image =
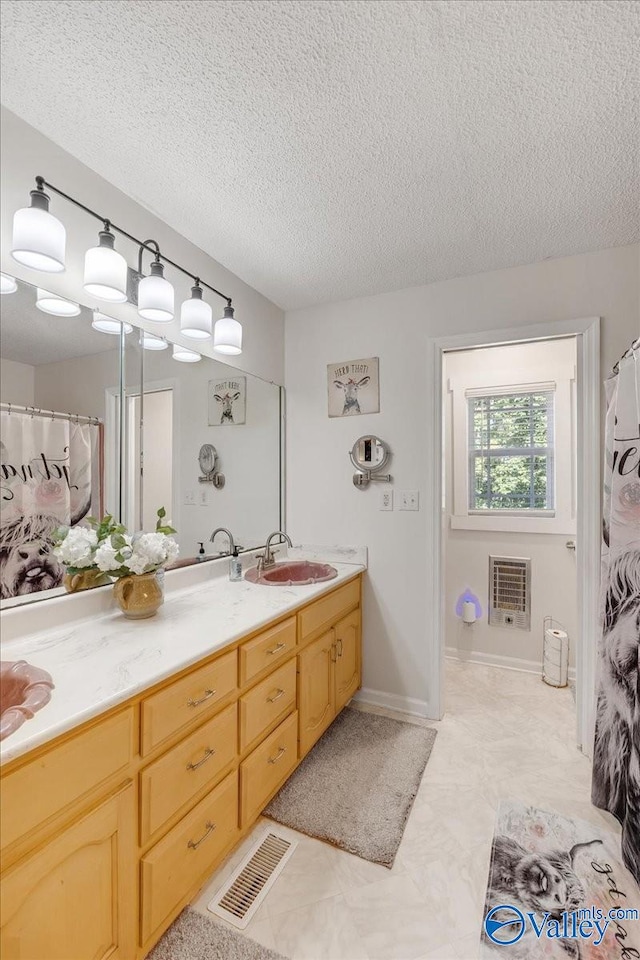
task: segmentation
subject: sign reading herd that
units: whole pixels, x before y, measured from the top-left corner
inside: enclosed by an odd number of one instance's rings
[[[211,380],[208,384],[208,422],[210,426],[224,425],[229,426],[246,423],[246,377],[239,376],[222,380]]]
[[[330,418],[376,413],[380,413],[379,390],[379,358],[369,358],[360,360],[346,361],[327,365],[328,413]]]

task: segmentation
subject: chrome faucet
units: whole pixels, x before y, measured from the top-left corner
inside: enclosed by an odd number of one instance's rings
[[[271,549],[271,541],[274,537],[278,536],[285,539],[289,547],[293,546],[292,542],[289,536],[282,531],[276,531],[268,536],[265,546],[264,554],[258,558],[258,570],[261,571],[261,570],[275,565],[275,560],[273,551]]]
[[[230,531],[226,528],[222,527],[217,527],[213,532],[210,538],[210,542],[214,543],[213,542],[217,534],[222,532],[228,536],[229,542],[229,557],[233,554],[235,549],[235,545],[233,537]]]

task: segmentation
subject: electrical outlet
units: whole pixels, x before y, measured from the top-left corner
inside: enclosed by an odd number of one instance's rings
[[[208,506],[209,502],[209,493],[208,489],[206,485],[202,485],[198,491],[199,496],[198,501],[201,506]]]
[[[406,491],[400,491],[399,496],[400,500],[399,505],[399,510],[410,511],[419,511],[419,491],[415,490],[408,490]]]
[[[184,505],[188,506],[197,504],[196,503],[195,491],[192,489],[187,489],[184,493]]]
[[[393,489],[385,489],[380,492],[380,498],[379,509],[382,511],[393,511]]]

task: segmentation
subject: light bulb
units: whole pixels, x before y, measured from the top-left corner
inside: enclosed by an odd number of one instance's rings
[[[186,362],[190,363],[199,361],[201,358],[200,354],[176,344],[173,347],[173,351],[172,355],[175,360],[182,362]]]
[[[82,310],[77,303],[65,299],[53,293],[37,287],[36,307],[43,312],[57,316],[68,317],[78,316]]]
[[[133,327],[130,323],[112,318],[104,314],[97,310],[93,311],[92,327],[99,332],[112,335],[119,335],[122,329],[126,335],[132,333]]]
[[[163,277],[163,264],[157,259],[151,265],[151,275],[142,279],[138,286],[138,313],[142,318],[156,322],[170,322],[174,316],[174,290],[173,285]]]
[[[95,298],[111,302],[125,302],[127,298],[127,264],[125,258],[114,249],[114,236],[110,231],[107,224],[104,230],[99,232],[99,246],[88,249],[85,255],[84,280],[84,289]]]
[[[16,211],[13,220],[13,237],[11,254],[16,261],[32,269],[53,273],[65,271],[65,261],[66,231],[63,224],[49,212],[49,196],[41,189],[31,190],[31,206]]]
[[[17,291],[17,281],[11,276],[0,272],[0,294],[9,294]]]
[[[234,320],[234,309],[229,303],[224,310],[224,316],[216,322],[214,332],[214,339],[213,348],[218,352],[229,355],[239,355],[242,351],[242,327],[238,320]]]
[[[202,300],[202,290],[197,281],[191,290],[192,295],[190,299],[186,300],[182,303],[180,321],[180,331],[187,338],[198,340],[210,339],[212,327],[212,310],[210,305]]]
[[[141,342],[143,349],[148,350],[160,351],[161,350],[167,349],[168,345],[167,341],[146,331],[141,331]]]

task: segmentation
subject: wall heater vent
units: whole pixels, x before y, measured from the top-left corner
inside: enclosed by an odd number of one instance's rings
[[[489,616],[489,624],[529,630],[531,622],[531,559],[489,556],[489,595],[490,599]]]

